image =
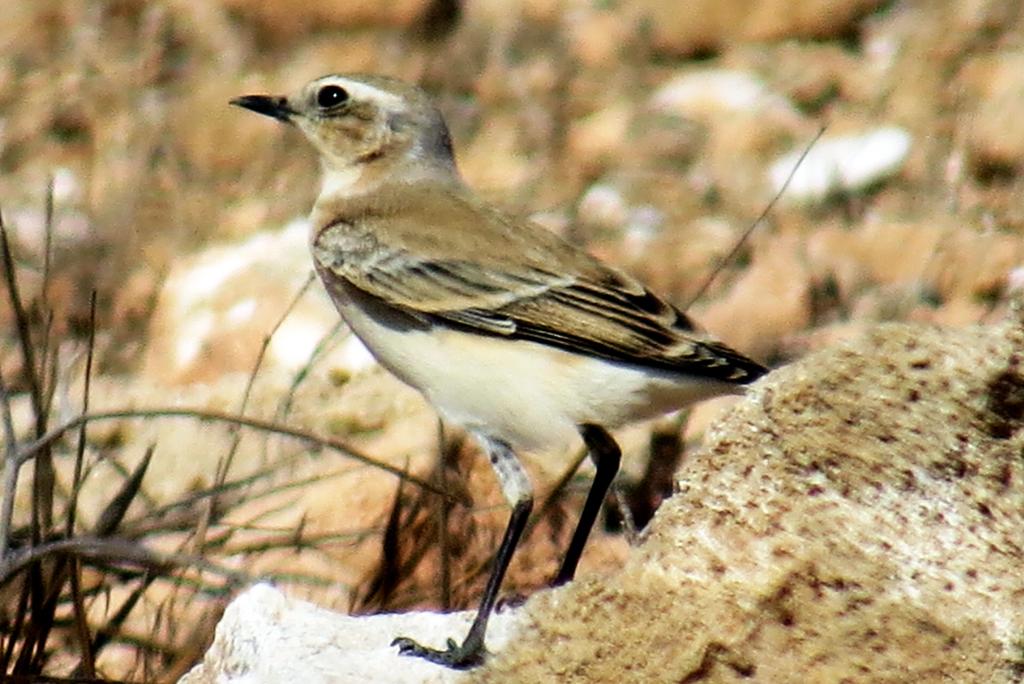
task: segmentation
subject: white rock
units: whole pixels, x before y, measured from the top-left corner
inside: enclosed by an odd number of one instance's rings
[[[303,219],[291,222],[282,229],[263,231],[237,243],[214,246],[176,263],[165,282],[154,313],[144,369],[148,377],[170,382],[208,381],[228,372],[249,372],[265,337],[273,332],[262,366],[292,372],[304,367],[321,341],[341,320],[319,282],[314,282],[286,318],[281,318],[313,269],[308,247],[308,222]],[[337,366],[352,375],[375,363],[356,340],[326,358],[328,366]]]
[[[711,120],[725,112],[745,112],[749,113],[772,112],[794,120],[800,118],[800,114],[788,99],[770,90],[763,81],[754,75],[743,71],[723,69],[706,69],[682,74],[669,80],[652,95],[650,105],[655,110],[675,113],[693,119],[705,121]]]
[[[1016,294],[1024,292],[1024,264],[1011,269],[1007,276],[1007,285],[1006,289],[1008,294]]]
[[[81,201],[82,192],[81,183],[75,173],[70,169],[66,167],[57,167],[53,172],[53,197],[55,204],[60,205]]]
[[[623,235],[623,247],[627,253],[634,257],[640,257],[661,231],[667,219],[663,211],[651,205],[645,204],[630,209],[626,226]]]
[[[28,250],[34,261],[41,262],[45,248],[47,227],[45,211],[40,207],[22,207],[5,212],[4,219],[8,228],[21,248]],[[54,248],[70,249],[89,240],[93,234],[93,226],[84,214],[75,210],[57,208],[53,217],[52,231],[50,237],[51,243]]]
[[[628,220],[629,208],[625,199],[616,187],[608,183],[596,183],[588,188],[578,202],[577,213],[578,219],[582,222],[605,228],[618,229]]]
[[[889,126],[858,134],[828,137],[824,137],[817,142],[794,172],[803,149],[799,149],[783,155],[770,166],[769,175],[772,188],[777,193],[792,172],[792,179],[781,200],[788,202],[810,204],[820,202],[837,193],[860,191],[896,174],[901,170],[911,147],[912,137],[905,129]]]
[[[239,596],[229,605],[216,629],[215,639],[201,663],[179,680],[179,684],[337,684],[375,682],[400,684],[445,683],[464,681],[468,673],[447,669],[420,659],[403,656],[390,644],[395,637],[408,636],[431,646],[442,647],[448,638],[462,639],[475,615],[471,612],[447,613],[418,612],[355,617],[332,612],[306,602],[289,598],[268,584],[258,584]],[[494,653],[499,650],[513,637],[522,614],[515,609],[492,614],[487,635],[487,648]]]
[[[71,249],[93,237],[93,228],[87,216],[77,208],[82,199],[81,182],[73,171],[66,167],[56,167],[52,171],[54,214],[49,238],[54,248]],[[4,219],[20,248],[29,250],[34,261],[41,261],[47,238],[46,215],[42,195],[35,204],[6,209]],[[45,188],[45,184],[40,178],[39,189]]]

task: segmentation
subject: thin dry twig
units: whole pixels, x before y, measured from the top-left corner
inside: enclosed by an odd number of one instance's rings
[[[157,680],[158,684],[172,684],[176,682],[200,660],[209,646],[210,636],[213,632],[223,613],[224,606],[222,605],[206,612],[202,618],[194,623],[190,633],[184,640],[184,645],[177,650],[170,665],[163,670]]]
[[[253,582],[255,578],[247,573],[222,567],[205,559],[185,554],[158,552],[136,542],[119,539],[80,535],[73,539],[64,539],[48,542],[13,553],[0,564],[0,587],[4,586],[27,567],[47,558],[62,556],[75,556],[95,562],[132,566],[163,574],[176,567],[194,567],[237,583]]]
[[[2,258],[9,302],[14,313],[23,365],[23,371],[28,384],[37,437],[45,434],[48,402],[44,398],[45,393],[40,376],[42,371],[36,364],[35,345],[32,338],[28,314],[21,296],[6,225],[0,208],[0,254]],[[50,528],[52,520],[52,490],[55,480],[51,455],[47,449],[42,449],[37,455],[31,508],[33,541],[38,542],[42,535],[42,530]],[[32,585],[37,586],[36,577]]]
[[[86,442],[87,423],[83,423],[79,428],[78,439],[72,481],[72,487],[67,507],[65,532],[68,537],[73,536],[77,512],[77,503],[81,485]],[[90,325],[88,341],[82,401],[82,413],[88,414],[92,372],[94,355],[96,318],[96,291],[92,290],[90,300]]]
[[[622,526],[627,540],[630,546],[635,546],[639,538],[637,527],[633,518],[632,508],[630,508],[628,498],[622,487],[616,483],[612,488],[612,493],[620,514],[622,522]]]
[[[402,577],[400,571],[400,562],[401,556],[399,531],[402,523],[402,503],[403,499],[402,488],[403,482],[399,481],[397,485],[386,523],[382,540],[379,560],[373,575],[368,585],[363,598],[364,603],[374,602],[378,605],[384,605],[389,599]],[[442,545],[442,552],[446,551]]]
[[[17,445],[9,395],[1,374],[0,377],[0,410],[2,414],[5,438],[5,447],[3,473],[3,488],[0,501],[0,560],[6,557],[10,542],[10,535],[19,466],[16,455]]]
[[[264,337],[245,388],[239,410],[239,415],[244,414],[249,401],[253,385],[263,361],[271,340],[308,290],[315,278],[315,274],[310,272],[269,332]]]
[[[269,345],[278,330],[304,295],[313,281],[315,275],[311,272],[286,307],[269,332],[264,336],[246,384],[238,411],[240,417],[244,415],[250,398],[253,386],[261,368]],[[240,443],[240,437],[236,430],[236,434],[226,455],[218,464],[214,480],[216,484],[221,484],[226,480]]]
[[[95,652],[93,648],[86,616],[86,610],[82,593],[81,582],[81,563],[79,558],[71,558],[70,563],[69,582],[72,600],[75,635],[79,643],[81,656],[79,669],[85,677],[95,677]]]
[[[146,572],[140,583],[129,595],[115,612],[107,621],[106,625],[98,629],[92,647],[93,651],[99,651],[109,643],[113,637],[121,634],[125,622],[145,592],[154,581],[157,575],[151,572]]]
[[[8,293],[8,299],[15,317],[21,352],[23,356],[24,369],[36,422],[37,437],[45,432],[43,394],[40,386],[35,363],[35,346],[32,341],[28,316],[21,298],[15,270],[13,255],[10,247],[6,225],[3,219],[2,207],[0,210],[0,256],[2,256],[5,277]]]
[[[55,180],[52,172],[47,179],[44,204],[44,241],[41,296],[44,308],[48,309],[47,302],[51,273],[54,217],[54,186]]]
[[[15,317],[24,374],[27,380],[37,437],[46,433],[49,401],[44,396],[52,397],[52,393],[45,392],[41,378],[44,369],[37,366],[35,351],[28,314],[20,293],[12,252],[5,223],[0,209],[0,244],[9,301]],[[53,613],[48,613],[45,570],[37,564],[28,566],[28,574],[18,611],[28,610],[31,614],[31,619],[20,643],[21,649],[14,666],[16,671],[38,671]],[[31,535],[33,544],[37,544],[52,526],[53,495],[55,479],[51,452],[48,446],[37,451],[32,488],[31,515]],[[5,668],[18,640],[13,638],[8,643],[3,658]],[[20,612],[16,618],[19,630],[11,634],[19,634],[27,613]],[[16,483],[16,471],[4,484]]]
[[[151,509],[138,518],[123,524],[121,528],[121,536],[127,538],[139,538],[154,531],[173,531],[195,528],[198,513],[194,507],[212,497],[217,496],[219,506],[227,508],[240,501],[244,494],[241,490],[275,474],[282,468],[294,461],[295,457],[254,473],[242,479],[197,491],[167,504]],[[296,481],[282,483],[263,493],[268,494],[285,489],[298,483],[305,484],[313,480],[332,477],[333,473]],[[225,503],[224,499],[229,494],[235,496]]]
[[[450,493],[442,491],[432,483],[396,467],[373,458],[338,440],[321,436],[308,431],[285,426],[269,421],[208,409],[187,409],[169,407],[145,409],[110,411],[79,415],[52,429],[41,437],[21,447],[16,453],[16,462],[20,465],[32,458],[41,450],[50,446],[68,432],[87,422],[135,418],[179,417],[238,424],[246,427],[289,437],[311,444],[316,447],[330,449],[362,464],[383,470],[442,497],[452,497]]]
[[[451,550],[448,526],[451,513],[451,504],[447,502],[441,502],[436,511],[440,551],[440,565],[439,606],[441,610],[449,610],[451,605]],[[435,476],[439,486],[444,487],[447,481],[447,471],[455,461],[457,451],[461,446],[461,440],[453,439],[447,439],[443,421],[438,419],[437,423],[438,431],[438,458]]]
[[[716,266],[686,304],[683,310],[688,310],[704,295],[712,283],[722,271],[734,258],[756,228],[760,225],[775,206],[788,188],[792,179],[810,151],[827,129],[827,124],[821,126],[818,131],[805,148],[797,160],[782,186],[769,202],[763,210],[738,239],[730,251]]]
[[[44,321],[40,343],[39,373],[43,373],[50,369],[50,377],[43,383],[44,405],[48,409],[51,405],[53,394],[56,388],[55,375],[58,367],[57,348],[51,346],[55,315],[49,301],[50,280],[52,273],[52,250],[54,226],[54,178],[51,172],[47,179],[44,202],[44,239],[42,285],[40,289],[38,306]],[[52,349],[54,357],[50,356]]]
[[[80,558],[74,557],[70,559],[68,577],[73,609],[72,611],[75,628],[75,635],[78,642],[81,656],[76,673],[88,677],[95,677],[95,650],[92,643],[81,586],[81,574],[82,566]],[[74,537],[74,531],[78,498],[82,480],[82,470],[85,454],[87,425],[83,424],[79,429],[71,491],[67,505],[65,533],[68,538]],[[96,316],[96,291],[92,290],[90,298],[90,322],[82,402],[82,413],[88,413],[95,342]],[[47,208],[48,214],[52,222],[53,183],[52,176],[49,184]],[[45,271],[49,269],[49,253],[45,261]],[[51,245],[47,240],[47,253]]]
[[[296,372],[291,384],[281,401],[277,413],[277,419],[282,422],[286,419],[290,412],[294,398],[299,386],[305,381],[314,365],[327,351],[335,341],[339,333],[346,325],[340,320],[317,342],[305,364]]]

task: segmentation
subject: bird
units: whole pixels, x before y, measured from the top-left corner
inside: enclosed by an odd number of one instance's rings
[[[533,508],[533,488],[517,454],[553,448],[581,438],[596,468],[593,482],[553,586],[570,582],[620,461],[621,451],[609,429],[667,413],[708,397],[740,392],[768,369],[705,333],[687,315],[635,279],[539,225],[484,202],[459,176],[450,131],[439,108],[422,88],[394,78],[364,74],[332,74],[313,80],[289,95],[244,95],[229,103],[295,126],[320,154],[322,184],[310,214],[313,266],[343,320],[383,367],[420,392],[445,420],[467,430],[487,454],[511,513],[472,625],[461,643],[449,638],[444,648],[431,648],[405,636],[391,642],[400,652],[455,669],[475,668],[486,659],[485,632],[507,569]]]

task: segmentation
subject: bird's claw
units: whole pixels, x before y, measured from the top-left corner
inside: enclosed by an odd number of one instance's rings
[[[406,637],[397,637],[390,644],[397,647],[400,655],[422,658],[431,662],[454,669],[468,669],[478,666],[483,663],[486,652],[481,646],[465,643],[461,645],[456,643],[453,639],[448,639],[444,650],[435,649],[421,645],[413,639]]]

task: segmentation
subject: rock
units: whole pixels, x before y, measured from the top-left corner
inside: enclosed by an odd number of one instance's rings
[[[787,98],[771,91],[761,79],[751,73],[730,69],[700,69],[676,75],[660,86],[650,98],[650,106],[657,111],[672,112],[707,123],[712,123],[724,114],[743,112],[793,121],[799,120],[800,115]]]
[[[317,280],[285,318],[285,313],[311,273],[306,220],[298,220],[279,230],[259,233],[237,243],[213,247],[177,263],[166,280],[153,315],[143,373],[147,378],[166,384],[210,381],[232,372],[251,372],[266,336],[272,333],[262,365],[296,371],[308,362],[316,346],[339,324],[338,315]],[[354,343],[337,347],[328,363],[351,374],[374,363],[362,345]]]
[[[633,12],[620,8],[613,10],[591,6],[580,5],[567,11],[566,24],[569,45],[573,55],[580,64],[590,69],[614,69],[627,49],[637,50],[635,43],[638,32],[638,22]]]
[[[838,35],[853,29],[854,22],[861,16],[880,4],[879,0],[842,0],[838,1],[804,0],[789,2],[782,0],[759,0],[752,2],[745,0],[698,0],[687,3],[684,10],[675,2],[663,0],[643,0],[639,4],[651,23],[653,47],[658,51],[677,56],[687,56],[703,51],[720,49],[731,43],[745,40],[766,41],[794,37],[822,37]]]
[[[857,134],[824,136],[815,143],[798,167],[798,161],[805,150],[795,150],[780,157],[770,167],[769,174],[774,192],[780,191],[792,173],[792,178],[781,199],[785,202],[809,204],[819,203],[838,194],[853,193],[867,189],[898,173],[909,154],[912,138],[903,128],[888,126]]]
[[[1007,276],[1007,291],[1011,296],[1020,297],[1024,290],[1024,265],[1019,265],[1012,269]]]
[[[536,164],[522,149],[522,134],[519,122],[514,116],[495,116],[486,127],[482,128],[467,146],[456,151],[460,170],[469,185],[486,196],[505,197],[526,182],[536,170]]]
[[[577,221],[585,225],[591,226],[599,230],[620,231],[628,220],[630,211],[626,201],[619,189],[612,184],[603,182],[592,184],[579,199],[577,207]]]
[[[715,300],[702,309],[697,306],[694,316],[704,327],[726,341],[729,345],[757,358],[764,358],[772,354],[776,342],[806,327],[811,319],[810,274],[801,257],[801,246],[795,235],[779,236],[755,252],[751,265],[743,271],[726,296]]]
[[[704,450],[689,458],[677,478],[678,493],[664,504],[623,570],[609,577],[584,577],[564,587],[535,594],[522,609],[496,616],[487,640],[492,656],[479,670],[459,674],[398,657],[385,644],[402,633],[440,644],[446,636],[461,637],[471,614],[341,617],[283,597],[268,587],[255,587],[229,607],[206,658],[182,682],[240,682],[245,675],[269,682],[310,680],[355,681],[580,682],[745,681],[783,682],[816,681],[1012,682],[1020,666],[1019,642],[1024,626],[1021,531],[1024,523],[1024,319],[957,331],[928,326],[891,324],[782,368],[757,383],[711,431]]]
[[[995,231],[985,231],[950,216],[937,216],[912,222],[868,221],[851,230],[835,227],[821,227],[808,237],[806,244],[806,261],[816,279],[832,278],[835,282],[841,299],[847,300],[863,290],[878,286],[898,285],[919,290],[930,290],[943,301],[979,301],[1012,286],[1012,270],[1024,260],[1024,243],[1017,236]]]
[[[442,614],[425,612],[355,617],[330,612],[307,602],[291,599],[269,585],[261,584],[250,588],[229,605],[217,627],[214,641],[201,663],[179,680],[179,684],[286,684],[295,682],[336,684],[372,682],[407,683],[411,684],[460,682],[468,680],[468,673],[441,668],[423,660],[399,656],[391,641],[397,636],[408,636],[437,647],[442,647],[446,638],[462,639],[473,617],[473,612]],[[511,609],[492,616],[488,632],[488,645],[493,649],[501,647],[514,636],[520,613]]]
[[[678,477],[678,492],[660,508],[642,543],[620,573],[608,578],[583,578],[559,590],[540,593],[527,602],[519,636],[472,676],[474,682],[735,682],[1018,682],[1024,621],[1021,531],[1024,527],[1024,329],[1021,320],[957,331],[914,325],[884,325],[855,340],[811,355],[764,378],[711,431],[704,450],[688,459]]]
[[[978,56],[971,59],[960,73],[959,80],[964,90],[963,96],[973,110],[959,119],[966,137],[969,158],[976,172],[984,176],[992,170],[1017,169],[1024,163],[1024,132],[1018,124],[1024,114],[1024,51],[1006,51],[990,55]]]
[[[393,2],[383,3],[372,0],[326,0],[313,4],[275,0],[219,0],[223,6],[251,20],[272,35],[278,41],[315,29],[322,30],[329,28],[348,28],[362,26],[409,26],[424,16],[430,4],[429,0],[397,0]]]
[[[95,236],[95,229],[87,215],[81,211],[83,190],[81,180],[73,170],[65,167],[57,167],[52,170],[51,177],[53,192],[53,214],[49,238],[47,234],[47,219],[44,198],[40,197],[37,204],[4,208],[4,223],[9,232],[8,238],[22,261],[30,261],[40,265],[44,260],[44,254],[48,238],[52,253],[69,252],[86,249]],[[46,188],[46,181],[40,181],[36,187]]]
[[[758,60],[759,71],[771,75],[772,87],[805,112],[816,112],[836,98],[846,96],[851,98],[860,92],[859,85],[866,81],[869,86],[875,74],[866,69],[857,55],[832,42],[790,41],[776,45]],[[873,87],[868,94],[869,98],[876,93]]]
[[[633,108],[629,102],[621,101],[572,122],[567,135],[567,154],[572,163],[585,178],[593,178],[598,176],[617,161],[623,150],[623,141],[627,140],[633,113]]]

